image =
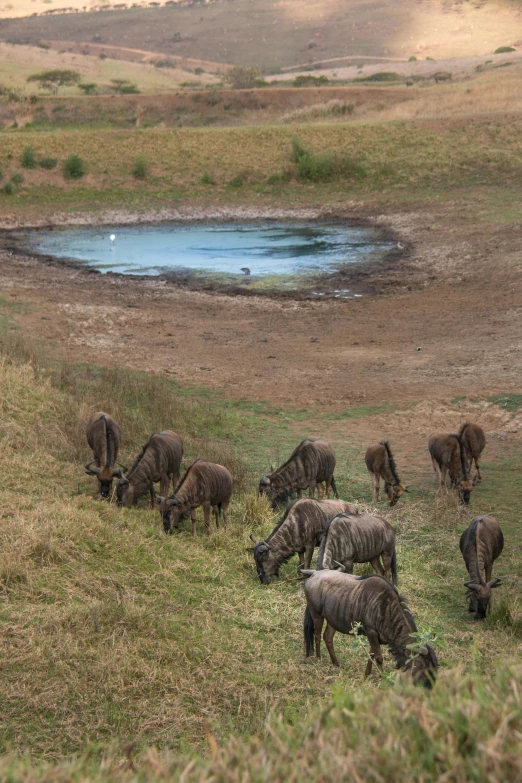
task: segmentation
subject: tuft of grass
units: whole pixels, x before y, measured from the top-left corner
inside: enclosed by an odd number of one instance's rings
[[[232,178],[228,183],[230,187],[234,187],[234,188],[243,186],[244,184],[244,178],[242,174],[238,174]]]
[[[15,190],[14,186],[12,182],[7,182],[2,186],[1,190],[4,195],[10,196],[14,194],[14,190]]]
[[[24,175],[20,172],[16,172],[11,176],[10,180],[13,185],[19,185],[23,183],[24,181]]]
[[[205,171],[202,176],[200,182],[203,185],[215,185],[216,183],[215,177],[210,173],[207,171]]]
[[[135,161],[133,169],[133,175],[135,179],[143,180],[147,178],[148,174],[148,167],[146,159],[142,156],[138,156]]]
[[[40,167],[49,170],[55,169],[58,163],[57,158],[47,156],[43,156],[45,157],[41,158],[39,163]]]
[[[38,163],[37,162],[34,150],[32,147],[28,146],[24,150],[21,159],[21,164],[23,168],[29,169],[33,169],[37,168]]]

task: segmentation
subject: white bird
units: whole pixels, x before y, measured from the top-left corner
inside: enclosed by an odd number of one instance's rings
[[[110,240],[113,245],[115,241],[115,237],[116,238],[114,234],[111,234],[110,236]]]

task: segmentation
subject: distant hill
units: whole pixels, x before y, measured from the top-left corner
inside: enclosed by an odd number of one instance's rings
[[[30,18],[4,19],[0,22],[0,39],[28,43],[50,43],[55,48],[67,48],[71,43],[121,47],[186,58],[247,65],[257,65],[268,71],[332,58],[366,56],[407,59],[411,56],[435,59],[493,53],[497,47],[522,43],[513,39],[520,27],[521,0],[455,0],[327,0],[222,0],[208,4],[200,2],[189,5],[38,16]]]

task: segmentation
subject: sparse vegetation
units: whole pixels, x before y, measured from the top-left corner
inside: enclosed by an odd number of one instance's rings
[[[37,162],[34,151],[32,147],[29,146],[24,149],[21,160],[21,164],[23,168],[29,169],[33,169],[37,168]]]
[[[205,171],[201,179],[201,184],[206,185],[215,185],[216,183],[215,177],[207,171]]]
[[[13,185],[19,185],[23,183],[24,181],[24,177],[22,173],[20,172],[16,172],[11,176],[10,181]]]
[[[323,75],[317,77],[312,75],[300,75],[295,78],[293,83],[295,87],[300,87],[319,86],[327,84],[329,81],[327,77]]]
[[[367,82],[371,83],[373,82],[377,83],[401,81],[403,78],[401,75],[395,72],[377,72],[370,75],[363,77],[358,77],[352,81],[357,82]]]
[[[281,122],[286,123],[293,123],[306,122],[319,119],[320,120],[350,116],[354,114],[356,107],[355,103],[350,103],[337,99],[333,99],[325,103],[316,104],[308,107],[303,107],[284,114],[281,118]]]
[[[83,177],[85,173],[85,164],[81,157],[76,154],[70,154],[63,164],[63,174],[66,179],[79,179]]]
[[[351,156],[342,156],[335,154],[325,153],[315,154],[305,149],[300,139],[293,139],[292,144],[291,160],[297,166],[297,175],[299,179],[315,182],[327,181],[341,177],[365,178],[366,170],[362,164],[354,161]]]
[[[262,77],[259,69],[254,67],[235,66],[227,71],[224,77],[224,83],[228,85],[233,89],[248,89],[265,86],[267,84]]]

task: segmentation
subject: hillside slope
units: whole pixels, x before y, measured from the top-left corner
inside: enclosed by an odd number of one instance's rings
[[[444,0],[404,0],[400,3],[378,0],[283,0],[275,4],[270,0],[225,0],[217,3],[177,7],[145,8],[5,20],[0,29],[1,39],[32,43],[53,40],[58,48],[64,48],[68,42],[83,42],[150,50],[165,54],[274,69],[329,58],[361,55],[408,59],[411,55],[439,58],[491,53],[499,46],[516,43],[512,38],[519,27],[520,2],[495,0],[479,3],[449,3]]]

